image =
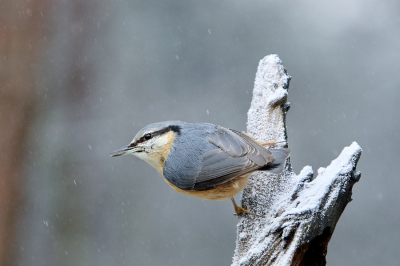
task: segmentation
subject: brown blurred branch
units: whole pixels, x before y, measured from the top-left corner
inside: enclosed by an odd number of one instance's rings
[[[43,14],[45,14],[45,7],[48,1],[18,1],[10,0],[1,2],[0,9],[0,82],[0,145],[1,149],[0,160],[0,265],[9,265],[12,240],[14,236],[14,224],[20,201],[21,174],[22,164],[26,150],[26,143],[28,131],[34,117],[35,103],[35,81],[34,72],[37,55],[40,51],[40,45],[43,39]]]
[[[299,175],[295,175],[291,168],[290,158],[287,159],[286,170],[279,176],[258,172],[250,176],[248,185],[245,189],[242,196],[242,205],[256,215],[246,215],[239,218],[236,247],[232,265],[325,265],[328,244],[337,222],[346,205],[351,199],[351,191],[354,183],[358,181],[361,175],[356,169],[356,165],[361,154],[361,149],[355,141],[351,146],[345,148],[339,156],[326,168],[319,168],[317,177],[313,178],[313,172],[311,166],[306,166]],[[257,71],[251,106],[248,113],[248,132],[261,142],[276,141],[286,141],[275,146],[279,147],[287,147],[287,139],[285,118],[290,105],[286,101],[290,78],[277,55],[270,55],[261,60]]]

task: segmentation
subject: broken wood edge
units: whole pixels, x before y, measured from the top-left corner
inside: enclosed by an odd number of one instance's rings
[[[280,200],[271,209],[269,218],[262,231],[265,235],[258,235],[256,241],[253,241],[253,246],[249,248],[245,258],[241,258],[239,265],[311,265],[326,265],[325,257],[327,253],[327,245],[338,221],[347,204],[351,199],[351,191],[354,183],[358,181],[361,174],[355,169],[362,150],[355,141],[350,147],[346,147],[339,156],[326,168],[320,168],[318,177],[309,179],[311,167],[307,167],[297,176],[293,176],[293,187],[286,195],[282,195]]]

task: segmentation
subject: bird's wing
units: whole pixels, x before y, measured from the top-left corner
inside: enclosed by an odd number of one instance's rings
[[[202,168],[196,178],[193,190],[207,190],[236,178],[273,163],[275,159],[270,151],[260,145],[251,138],[239,132],[218,126],[215,132],[209,135],[208,138],[209,142],[215,145],[215,148],[209,149],[203,153],[203,163]]]

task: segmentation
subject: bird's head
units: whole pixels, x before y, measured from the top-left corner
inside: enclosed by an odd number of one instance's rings
[[[129,145],[123,147],[111,153],[111,157],[121,156],[127,154],[132,154],[148,163],[156,169],[162,174],[162,170],[166,159],[169,153],[174,140],[177,135],[181,134],[181,126],[176,124],[182,123],[178,121],[167,121],[148,125],[139,131]]]

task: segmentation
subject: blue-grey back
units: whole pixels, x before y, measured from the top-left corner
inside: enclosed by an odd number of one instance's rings
[[[180,127],[180,134],[175,138],[169,154],[164,165],[163,174],[166,179],[176,186],[183,189],[188,189],[192,188],[196,181],[196,178],[200,172],[203,164],[203,155],[205,151],[215,147],[208,139],[208,135],[212,133],[216,130],[216,125],[205,123],[187,123],[179,121],[170,121],[164,123],[171,123],[168,125],[176,125]]]

